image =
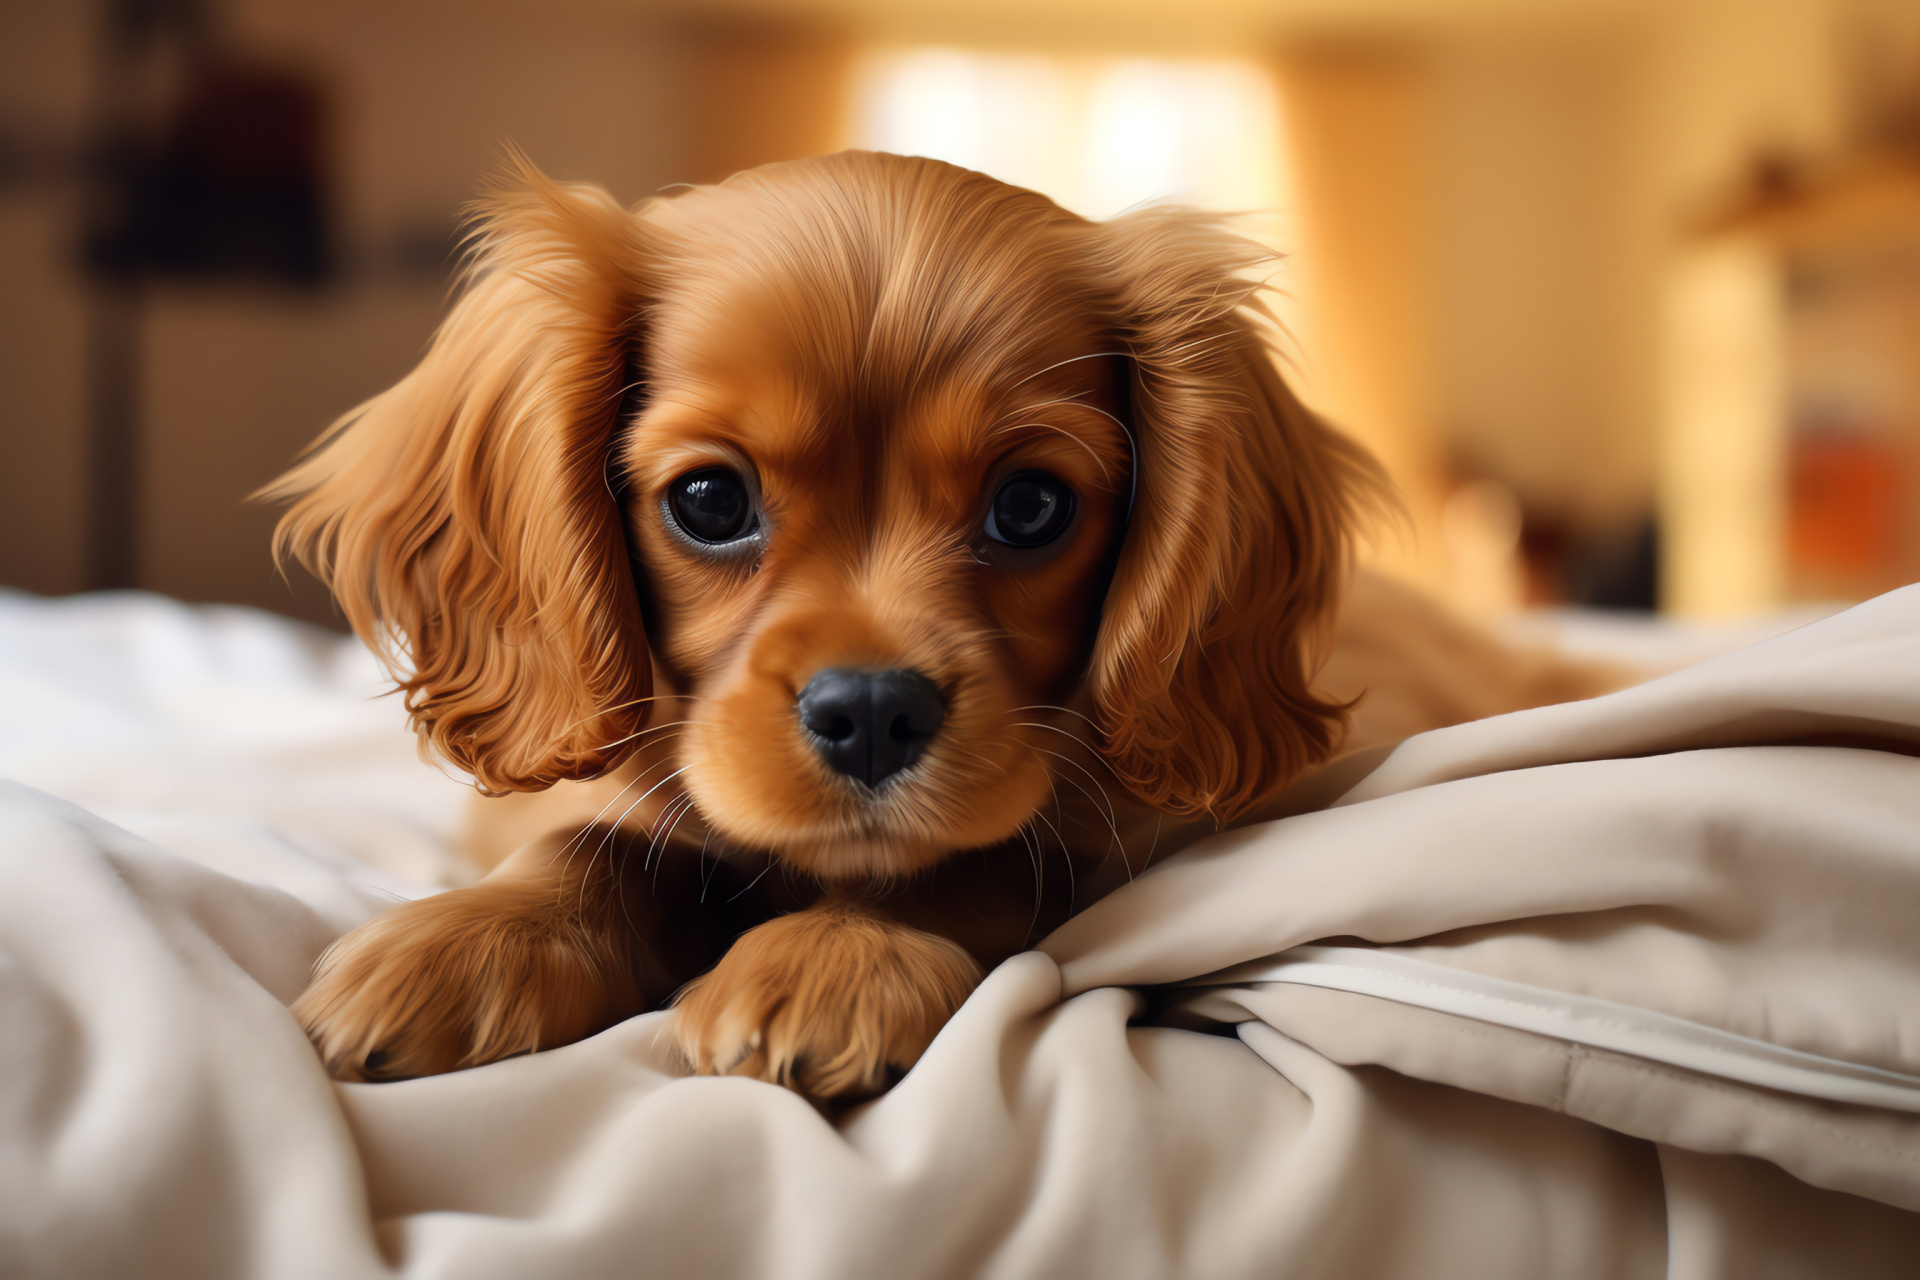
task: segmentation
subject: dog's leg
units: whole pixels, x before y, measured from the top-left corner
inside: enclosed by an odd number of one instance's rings
[[[661,911],[661,900],[687,876],[683,865],[670,867],[664,887],[640,866],[647,841],[610,828],[591,828],[578,836],[554,835],[520,849],[474,886],[403,904],[343,937],[321,958],[310,986],[292,1006],[334,1077],[347,1080],[390,1079],[440,1073],[575,1041],[665,1000],[678,984],[710,963],[725,935],[720,924],[697,911]]]
[[[981,979],[982,967],[958,943],[892,920],[871,903],[849,895],[830,894],[807,909],[776,918],[742,935],[713,970],[689,987],[677,1004],[676,1023],[680,1043],[698,1072],[749,1076],[787,1086],[818,1100],[846,1101],[876,1095],[916,1062],[936,1034]]]

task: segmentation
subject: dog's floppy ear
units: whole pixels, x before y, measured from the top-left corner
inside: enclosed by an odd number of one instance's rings
[[[554,183],[520,159],[483,204],[462,291],[418,367],[399,384],[342,418],[299,465],[262,493],[295,500],[277,530],[277,549],[297,555],[331,586],[351,626],[388,662],[421,739],[492,792],[534,789],[603,772],[632,752],[631,737],[645,722],[653,675],[620,515],[604,469],[624,402],[650,258],[645,225],[598,186]]]
[[[1147,209],[1115,219],[1099,228],[1119,294],[1122,337],[1132,356],[1131,408],[1137,455],[1134,505],[1095,643],[1090,682],[1107,763],[1139,798],[1169,812],[1229,820],[1333,750],[1344,728],[1345,708],[1316,697],[1310,686],[1348,564],[1356,509],[1383,483],[1370,457],[1304,409],[1282,381],[1267,340],[1258,286],[1243,274],[1272,255],[1226,230],[1218,218],[1183,210]]]

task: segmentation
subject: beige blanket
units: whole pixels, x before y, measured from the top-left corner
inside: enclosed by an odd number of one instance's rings
[[[24,787],[0,790],[0,1268],[5,1276],[1155,1276],[1496,1277],[1913,1276],[1920,1267],[1920,767],[1920,595],[1912,588],[1770,642],[1596,702],[1529,712],[1408,740],[1327,809],[1207,841],[1143,876],[992,974],[900,1087],[834,1127],[794,1096],[747,1080],[681,1078],[653,1014],[572,1047],[444,1077],[374,1087],[329,1084],[284,1009],[320,947],[373,907],[350,873],[262,837],[257,868],[228,840],[213,872],[185,834],[172,853]]]

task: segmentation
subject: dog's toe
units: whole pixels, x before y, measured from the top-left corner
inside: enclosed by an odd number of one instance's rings
[[[982,976],[978,965],[964,950],[947,940],[853,909],[827,907],[777,918],[741,937],[713,971],[688,988],[678,1003],[675,1034],[697,1073],[747,1076],[780,1084],[814,1099],[847,1102],[883,1093],[906,1074]]]
[[[322,959],[308,988],[292,1006],[331,1075],[347,1081],[395,1081],[472,1066],[578,1039],[638,1010],[627,962],[579,928],[514,911],[495,894],[475,902],[473,888],[405,904],[340,939]]]

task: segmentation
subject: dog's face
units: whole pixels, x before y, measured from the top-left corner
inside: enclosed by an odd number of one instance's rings
[[[827,876],[908,872],[953,850],[1008,839],[1048,795],[1052,705],[1072,695],[1084,667],[1133,472],[1118,364],[1087,316],[1048,302],[1061,292],[1029,279],[1016,297],[991,300],[988,313],[1025,307],[1035,340],[1012,350],[951,350],[928,372],[922,335],[887,334],[885,319],[849,309],[844,281],[808,262],[754,262],[701,253],[694,282],[669,290],[654,309],[645,406],[619,443],[627,525],[643,569],[653,650],[681,695],[671,757],[707,826],[740,847],[775,850],[792,865]],[[840,333],[818,318],[848,311]]]
[[[594,775],[643,750],[723,840],[827,877],[908,873],[952,851],[1009,839],[1047,800],[1061,754],[1044,736],[1071,731],[1136,799],[1169,811],[1230,816],[1327,751],[1340,713],[1310,696],[1311,642],[1341,571],[1349,496],[1363,464],[1287,395],[1245,310],[1247,248],[1201,218],[1169,214],[1090,224],[1029,193],[932,162],[854,154],[766,169],[627,213],[591,190],[556,188],[533,175],[498,203],[473,282],[422,365],[284,483],[302,497],[282,531],[321,564],[363,636],[404,646],[400,672],[422,734],[496,791]]]

